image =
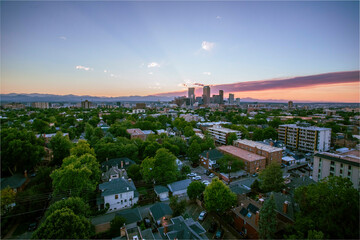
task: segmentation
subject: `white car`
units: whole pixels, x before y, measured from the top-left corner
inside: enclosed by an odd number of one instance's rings
[[[201,182],[207,186],[211,183],[207,180],[205,180]]]
[[[206,211],[202,211],[199,216],[198,219],[199,221],[203,221],[205,219],[207,212]]]
[[[216,175],[213,173],[212,173],[208,176],[211,178],[212,178]]]
[[[194,177],[198,175],[195,173],[191,173],[186,175],[189,177]]]
[[[194,179],[192,180],[201,180],[201,176],[196,176],[192,178]]]

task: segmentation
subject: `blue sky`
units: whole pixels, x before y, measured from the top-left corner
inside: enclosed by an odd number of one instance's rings
[[[182,90],[181,85],[185,83],[190,86],[194,83],[215,85],[249,81],[291,77],[341,71],[359,70],[359,3],[355,1],[343,2],[291,2],[287,1],[269,2],[253,2],[242,1],[238,2],[1,2],[1,50],[2,70],[1,93],[29,92],[64,94],[86,94],[103,96],[149,95],[149,94]]]

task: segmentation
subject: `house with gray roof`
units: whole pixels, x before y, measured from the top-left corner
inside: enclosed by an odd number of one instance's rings
[[[207,169],[212,169],[216,168],[216,166],[217,160],[218,160],[224,156],[225,155],[218,150],[216,149],[210,149],[212,150],[207,150],[202,152],[199,156],[200,160],[200,164],[206,168]]]
[[[169,205],[170,204],[157,202],[152,206],[150,208],[150,214],[155,222],[159,225],[161,225],[161,224],[172,216],[173,212]]]
[[[126,228],[130,228],[135,227],[137,226],[137,222],[142,221],[142,217],[140,213],[139,208],[135,208],[133,209],[127,209],[117,212],[116,215],[117,216],[123,217],[126,220],[125,223]]]
[[[167,185],[168,189],[169,189],[173,196],[183,196],[187,195],[187,187],[190,185],[191,181],[190,179],[186,179],[184,180],[178,181]]]
[[[103,201],[98,201],[98,205],[99,209],[103,208],[109,204],[109,208],[108,212],[131,207],[138,202],[139,195],[133,182],[129,179],[121,178],[111,179],[107,182],[98,185],[101,192],[101,200]]]
[[[169,200],[169,190],[168,188],[164,186],[159,185],[154,187],[154,190],[158,197],[159,197],[160,201],[164,201]]]
[[[127,174],[125,169],[120,169],[115,166],[114,166],[110,168],[110,169],[103,173],[102,174],[101,180],[104,182],[111,180],[109,179],[114,179],[123,177],[127,179]]]
[[[10,187],[15,192],[21,191],[24,187],[25,186],[27,181],[28,181],[28,178],[23,175],[19,174],[16,174],[10,177],[2,178],[1,179],[0,181],[1,185],[1,190],[7,187]]]
[[[185,219],[181,216],[176,217],[171,219],[171,224],[163,226],[158,229],[160,235],[162,239],[190,239],[188,240],[195,239],[209,239],[205,236],[206,231],[199,222],[195,221],[191,218]]]
[[[115,158],[113,159],[112,159],[105,161],[101,163],[101,170],[104,172],[109,170],[110,168],[115,166],[116,167],[119,169],[125,169],[125,170],[130,166],[135,163],[134,161],[128,158]]]

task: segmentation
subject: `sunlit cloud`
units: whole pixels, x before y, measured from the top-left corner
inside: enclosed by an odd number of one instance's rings
[[[104,73],[107,73],[107,70],[104,70]]]
[[[153,86],[149,86],[150,89],[161,89],[160,83],[159,82],[155,82]]]
[[[211,74],[211,72],[204,72],[201,74],[210,76]]]
[[[185,79],[183,83],[180,83],[176,86],[184,88],[193,87],[204,86],[204,84],[199,83],[192,81],[194,80],[189,79]]]
[[[160,64],[156,62],[152,62],[148,64],[147,67],[149,68],[160,67]]]
[[[77,68],[76,69],[80,70],[91,71],[94,69],[92,68],[79,65],[75,67]]]
[[[221,16],[217,16],[216,19],[220,19],[219,20],[223,18]]]
[[[60,36],[59,39],[66,40],[68,39],[64,36]]]
[[[153,75],[153,72],[150,72],[147,74],[152,75]]]
[[[204,41],[202,43],[202,49],[206,51],[210,51],[214,48],[215,44],[216,43]]]

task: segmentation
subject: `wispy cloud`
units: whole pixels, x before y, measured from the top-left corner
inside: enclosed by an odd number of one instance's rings
[[[255,81],[241,82],[230,84],[211,85],[211,91],[225,90],[223,92],[244,92],[259,91],[274,90],[293,89],[297,89],[313,87],[323,85],[330,85],[350,83],[359,83],[360,71],[348,71],[344,72],[334,72],[315,75],[301,76],[279,79],[275,79]],[[171,92],[159,94],[157,95],[166,96],[178,96],[183,94],[183,91],[179,91],[175,92]]]
[[[107,73],[107,70],[104,70],[104,73]]]
[[[80,70],[91,71],[94,69],[92,68],[79,65],[75,67],[77,68],[76,69]]]
[[[187,88],[189,87],[204,86],[204,84],[198,83],[195,82],[190,79],[185,79],[183,83],[179,83],[178,86],[181,87]]]
[[[151,89],[161,89],[160,83],[159,82],[155,82],[154,85],[148,87]]]
[[[150,72],[147,74],[152,75],[153,75],[153,72]]]
[[[202,49],[206,51],[210,51],[214,48],[215,44],[216,43],[204,41],[202,43]]]
[[[211,72],[204,72],[201,74],[210,76],[211,74]]]
[[[67,40],[68,39],[64,36],[60,36],[59,39],[63,40]]]
[[[156,62],[152,62],[148,64],[147,67],[149,68],[160,67],[160,64]]]
[[[216,19],[220,19],[219,20],[223,18],[221,16],[217,16]]]

